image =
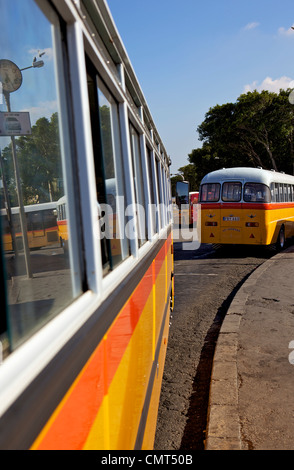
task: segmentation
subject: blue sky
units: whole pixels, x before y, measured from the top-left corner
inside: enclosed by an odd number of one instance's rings
[[[50,117],[53,112],[57,111],[57,104],[52,49],[51,25],[40,10],[32,0],[14,0],[11,3],[6,0],[0,0],[0,29],[1,59],[7,59],[15,63],[20,69],[31,66],[35,56],[39,60],[43,60],[45,64],[44,68],[29,69],[22,72],[23,79],[21,87],[10,95],[12,111],[29,111],[32,125],[42,116]],[[6,111],[5,102],[0,102],[0,111]],[[38,51],[46,53],[40,59],[38,55]],[[3,146],[2,138],[0,145]]]
[[[242,93],[255,89],[267,89],[278,92],[280,88],[287,88],[294,78],[294,32],[290,28],[294,23],[293,0],[204,0],[108,0],[108,5],[125,46],[159,132],[172,161],[171,173],[176,173],[179,167],[188,164],[188,155],[194,148],[201,147],[202,143],[198,140],[197,127],[204,120],[206,112],[215,105],[235,101]]]

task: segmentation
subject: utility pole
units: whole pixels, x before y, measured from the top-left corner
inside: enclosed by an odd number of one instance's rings
[[[28,278],[32,278],[33,277],[31,265],[30,253],[28,240],[26,215],[25,214],[23,202],[23,196],[20,178],[19,167],[16,152],[16,147],[15,138],[12,134],[11,138],[12,148],[12,154],[14,170],[15,177],[16,189],[18,199],[19,211],[20,223],[22,232],[23,240],[24,251],[26,270]],[[10,99],[10,93],[4,90],[3,93],[5,100],[8,112],[11,112]]]

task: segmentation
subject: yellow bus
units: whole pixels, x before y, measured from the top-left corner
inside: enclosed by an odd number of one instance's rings
[[[36,249],[52,245],[56,245],[58,241],[58,231],[56,213],[56,202],[49,202],[45,203],[35,204],[24,206],[26,218],[28,243],[30,249]],[[3,234],[3,245],[4,251],[14,251],[13,238],[11,232],[11,227],[6,209],[1,209],[1,217]],[[11,207],[11,224],[13,224],[15,235],[15,242],[17,246],[17,249],[23,249],[23,244],[22,233],[20,224],[19,211],[19,207]]]
[[[215,244],[276,245],[280,248],[284,247],[286,239],[294,236],[294,176],[258,168],[240,168],[220,169],[210,173],[202,179],[200,189],[201,221],[201,242]]]
[[[64,198],[58,202],[59,237],[67,250],[42,250],[32,254],[32,275],[25,271],[23,253],[16,257],[4,251],[5,236],[0,225],[0,449],[67,450],[136,450],[153,448],[162,380],[169,333],[170,312],[173,301],[173,251],[170,170],[170,160],[107,4],[105,0],[16,0],[12,2],[0,0],[0,45],[6,56],[0,62],[1,75],[14,78],[3,82],[3,90],[11,94],[11,108],[27,109],[34,118],[36,109],[42,114],[44,101],[51,104],[44,112],[46,119],[50,110],[58,121],[59,132],[49,133],[38,124],[43,145],[35,151],[33,137],[28,136],[27,156],[22,152],[22,169],[31,175],[31,185],[38,194],[37,176],[30,171],[32,158],[42,159],[42,173],[56,171],[53,183],[64,190]],[[19,70],[19,40],[8,31],[15,31],[25,44],[43,44],[46,49],[38,51],[45,65]],[[98,212],[105,207],[113,214],[107,232]],[[10,141],[0,136],[1,148],[11,145]],[[15,134],[15,148],[16,158],[21,143]]]

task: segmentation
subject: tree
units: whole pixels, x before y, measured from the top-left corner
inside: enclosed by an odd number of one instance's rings
[[[258,92],[256,91],[241,95],[235,103],[229,103],[222,105],[217,105],[208,111],[203,122],[198,128],[199,137],[203,144],[202,149],[193,150],[189,157],[189,161],[195,165],[197,174],[204,176],[206,170],[211,171],[216,168],[216,161],[218,167],[247,166],[260,166],[266,169],[272,169],[289,173],[293,172],[294,158],[293,133],[294,123],[293,106],[289,101],[290,90],[281,90],[279,94],[266,91]]]

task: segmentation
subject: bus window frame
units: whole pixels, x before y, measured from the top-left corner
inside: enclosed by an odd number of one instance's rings
[[[98,71],[96,69],[96,80],[98,100],[98,114],[99,112],[99,90],[108,101],[110,105],[111,136],[112,144],[113,156],[114,174],[116,191],[117,197],[115,201],[118,218],[119,228],[119,235],[121,254],[121,263],[129,256],[130,249],[127,237],[123,236],[126,221],[124,216],[126,207],[126,192],[125,175],[123,165],[123,159],[121,137],[120,118],[119,103],[114,95],[103,81]],[[123,197],[124,201],[123,208],[122,205],[117,203],[117,198]],[[106,179],[104,179],[105,191],[106,193]],[[103,153],[103,148],[102,151],[102,160],[104,160]],[[99,116],[99,123],[101,127],[100,117],[100,113]],[[106,195],[106,202],[108,205],[107,198],[107,192]],[[117,265],[116,265],[111,268],[115,269]],[[110,255],[112,258],[111,249],[110,251]],[[102,142],[101,143],[101,147],[103,147]]]
[[[144,182],[144,177],[146,173],[144,175],[144,166],[141,143],[140,133],[132,121],[133,120],[129,120],[129,132],[131,149],[133,182],[135,199],[135,205],[143,205],[144,211],[144,219],[138,216],[138,208],[137,206],[136,214],[137,236],[138,248],[141,248],[148,240],[148,202],[146,199],[146,177]],[[139,177],[140,181],[137,181]]]

